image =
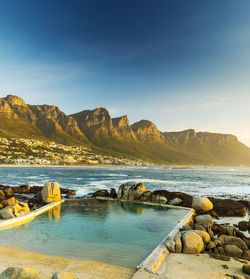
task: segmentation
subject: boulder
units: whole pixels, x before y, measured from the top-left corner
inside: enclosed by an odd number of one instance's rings
[[[250,261],[250,251],[248,250],[243,250],[243,253],[242,258],[246,259],[246,260]]]
[[[39,272],[35,270],[28,268],[13,267],[9,267],[1,273],[0,278],[1,279],[40,279]]]
[[[143,193],[147,191],[147,189],[145,185],[141,183],[128,182],[126,183],[121,185],[118,190],[117,197],[118,199],[129,200],[140,200]]]
[[[45,203],[49,203],[59,201],[61,200],[61,196],[60,187],[58,182],[52,182],[50,183],[45,183],[44,187],[42,188],[41,193],[42,201]]]
[[[165,196],[169,201],[176,198],[180,198],[182,201],[179,205],[186,207],[191,207],[193,197],[190,195],[180,192],[170,192],[166,190],[157,190],[153,192],[153,194]]]
[[[248,248],[245,242],[240,238],[232,236],[222,235],[220,236],[219,236],[218,240],[221,241],[222,245],[232,245],[236,246],[242,250],[248,250]]]
[[[190,254],[198,254],[203,251],[204,251],[204,243],[202,237],[196,232],[198,231],[184,231],[182,237],[183,253]]]
[[[104,189],[103,189],[96,191],[93,195],[93,197],[109,197],[110,196],[108,192],[108,190]]]
[[[212,217],[210,215],[206,214],[207,215],[200,215],[195,217],[195,219],[196,223],[201,225],[205,228],[209,228],[212,227],[214,222]]]
[[[195,230],[194,232],[199,235],[202,239],[204,243],[205,244],[209,243],[210,239],[211,239],[209,234],[207,232],[200,230]]]
[[[8,199],[2,201],[1,203],[3,206],[4,207],[10,206],[16,204],[17,201],[16,200],[14,197],[12,197]]]
[[[51,279],[75,279],[75,277],[73,276],[74,275],[68,272],[66,272],[60,271],[62,272],[56,272],[53,274]]]
[[[1,190],[0,191],[0,201],[7,199],[6,198],[6,197],[5,193]]]
[[[196,223],[194,226],[194,229],[197,230],[205,231],[206,232],[207,231],[205,227],[204,227],[200,224]]]
[[[174,239],[175,243],[175,252],[177,253],[181,253],[182,251],[182,244],[181,235],[179,232],[175,237]]]
[[[111,188],[110,193],[110,197],[113,198],[117,198],[117,194],[115,188]]]
[[[175,238],[173,236],[169,236],[168,238],[167,236],[166,243],[165,241],[166,246],[169,251],[169,252],[174,253],[175,253],[176,249],[175,251]]]
[[[250,264],[244,264],[242,268],[242,271],[247,274],[250,275]]]
[[[242,257],[243,251],[241,249],[234,245],[225,245],[224,248],[225,254],[228,256],[233,257],[240,258]]]
[[[13,195],[13,191],[11,187],[8,188],[4,190],[4,191],[6,195],[6,197],[12,197]]]
[[[173,199],[172,199],[167,203],[170,205],[178,205],[182,203],[182,199],[181,199],[177,197]]]
[[[26,203],[19,202],[19,203],[6,207],[5,208],[0,210],[0,217],[3,219],[8,219],[16,217],[23,215],[24,215],[30,212],[30,210],[28,204]]]
[[[193,230],[194,226],[193,227],[193,223],[186,223],[188,224],[184,224],[182,227],[183,232],[184,231],[189,230]]]
[[[205,212],[209,211],[213,209],[213,205],[211,201],[207,198],[206,197],[194,196],[193,198],[191,207],[198,211]]]
[[[250,221],[240,221],[238,224],[238,226],[239,230],[243,231],[247,231],[250,227]]]

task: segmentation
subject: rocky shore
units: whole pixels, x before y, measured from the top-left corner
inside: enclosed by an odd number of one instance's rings
[[[145,185],[141,183],[126,183],[120,186],[117,194],[113,188],[109,193],[107,190],[99,190],[92,195],[95,197],[104,197],[123,200],[161,204],[165,204],[171,206],[179,206],[193,208],[195,212],[188,222],[173,237],[172,235],[166,239],[165,244],[170,253],[198,254],[205,253],[218,260],[229,261],[231,257],[241,260],[245,264],[241,267],[243,272],[250,275],[249,265],[250,257],[250,238],[244,232],[250,233],[250,220],[246,221],[241,221],[237,224],[232,225],[226,224],[219,224],[214,220],[218,220],[222,217],[243,217],[248,214],[249,206],[249,201],[240,200],[222,199],[211,197],[206,197],[192,196],[179,192],[169,192],[165,190],[148,191]]]

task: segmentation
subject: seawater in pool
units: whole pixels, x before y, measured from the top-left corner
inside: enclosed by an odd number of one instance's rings
[[[174,227],[178,222],[187,212],[187,210],[179,210],[169,209],[159,206],[150,206],[128,202],[108,201],[101,201],[90,199],[88,200],[76,200],[63,203],[61,207],[57,207],[39,216],[28,224],[0,231],[0,244],[8,245],[17,248],[41,253],[78,259],[103,262],[116,265],[134,268],[144,260],[150,253]]]

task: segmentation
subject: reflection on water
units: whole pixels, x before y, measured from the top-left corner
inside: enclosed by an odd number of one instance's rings
[[[51,221],[53,219],[56,220],[60,220],[61,206],[61,202],[60,204],[50,209],[49,209],[48,213],[48,217]]]

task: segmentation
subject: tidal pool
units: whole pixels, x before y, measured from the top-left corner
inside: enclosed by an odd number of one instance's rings
[[[24,250],[65,257],[91,261],[98,261],[126,267],[133,268],[140,264],[186,214],[187,210],[177,209],[169,209],[159,206],[153,206],[138,204],[130,202],[110,201],[101,201],[93,199],[81,199],[67,202],[66,202],[39,216],[27,224],[0,231],[0,243]]]

